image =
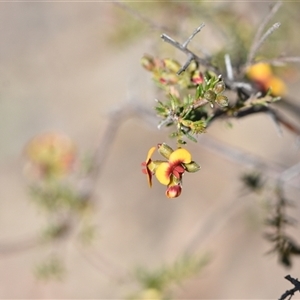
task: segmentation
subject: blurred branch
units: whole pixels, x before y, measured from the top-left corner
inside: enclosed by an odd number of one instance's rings
[[[42,245],[50,241],[56,241],[64,238],[71,233],[72,229],[71,220],[72,219],[66,218],[58,224],[54,228],[50,228],[45,234],[45,236],[41,236],[37,234],[30,237],[25,238],[21,239],[16,239],[15,241],[7,242],[2,241],[0,244],[0,255],[5,255],[16,254],[20,252],[26,251]]]
[[[238,197],[225,204],[221,207],[216,209],[212,208],[212,211],[205,214],[204,219],[200,218],[199,222],[191,229],[190,234],[182,252],[185,254],[189,255],[196,252],[199,245],[203,246],[206,242],[221,230],[222,230],[231,218],[238,213],[245,204],[245,202]],[[183,254],[179,254],[179,256]]]
[[[29,250],[41,245],[41,240],[39,237],[35,236],[34,237],[30,237],[22,239],[19,239],[15,241],[7,242],[3,242],[3,240],[0,244],[0,255],[9,255],[14,254],[28,250]]]
[[[262,34],[267,24],[272,18],[276,13],[280,7],[282,3],[280,1],[276,3],[272,6],[272,7],[268,13],[262,20],[262,22],[259,27],[254,38],[247,58],[245,67],[247,68],[253,61],[254,57],[256,54],[258,50],[262,45],[268,36],[273,33],[273,31],[277,29],[278,28],[280,24],[276,22],[263,36]]]
[[[146,24],[151,28],[155,30],[161,31],[165,31],[170,32],[175,34],[175,32],[171,29],[164,26],[158,25],[157,22],[155,22],[141,14],[137,11],[133,9],[129,6],[123,2],[117,1],[112,2],[112,3],[130,14],[137,19]]]
[[[281,184],[286,182],[297,176],[299,176],[300,172],[300,163],[298,163],[287,169],[282,172],[279,177],[279,181]]]
[[[90,250],[87,254],[87,250],[82,247],[77,243],[76,244],[76,248],[77,250],[84,259],[94,268],[99,271],[103,275],[120,283],[131,279],[127,271],[126,271],[119,266],[118,266],[112,261],[105,257],[101,253],[97,252],[98,253],[92,253]]]
[[[294,56],[296,57],[288,56],[280,56],[280,57],[268,59],[260,59],[257,61],[262,62],[263,62],[276,66],[280,65],[280,66],[284,64],[285,63],[300,63],[300,57]]]
[[[81,193],[84,199],[88,199],[89,201],[93,198],[97,181],[103,169],[103,165],[104,165],[110,151],[116,135],[121,125],[132,113],[132,106],[126,103],[124,105],[111,111],[107,117],[108,122],[102,135],[99,139],[99,142],[95,150],[91,160],[91,166],[92,166],[87,175],[82,182],[81,189]]]

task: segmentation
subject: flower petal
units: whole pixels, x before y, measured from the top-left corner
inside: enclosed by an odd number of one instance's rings
[[[192,159],[190,152],[185,149],[181,148],[180,148],[171,153],[171,154],[169,158],[169,162],[172,163],[189,163],[193,160]]]
[[[157,147],[154,147],[150,148],[150,150],[148,152],[146,160],[146,165],[150,160],[152,155],[156,148]]]
[[[152,186],[152,174],[149,169],[146,169],[146,172],[148,184],[151,189]]]
[[[182,175],[185,171],[185,169],[183,168],[181,164],[177,165],[175,165],[175,168],[173,165],[172,172],[172,173],[176,178],[180,179]]]
[[[157,168],[155,174],[157,179],[160,183],[164,185],[168,185],[170,181],[170,177],[171,173],[170,164],[166,162],[162,162]]]

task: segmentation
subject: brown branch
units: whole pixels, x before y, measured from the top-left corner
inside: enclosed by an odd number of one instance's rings
[[[288,296],[290,300],[292,297],[297,291],[300,292],[300,281],[299,283],[298,279],[295,279],[289,275],[288,275],[284,277],[286,278],[284,279],[286,279],[291,282],[294,286],[294,288],[286,291],[279,299],[279,300],[283,300],[287,298]]]

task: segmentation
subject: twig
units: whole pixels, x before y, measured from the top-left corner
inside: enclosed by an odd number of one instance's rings
[[[81,188],[80,186],[82,197],[91,201],[94,195],[96,184],[105,163],[107,157],[119,128],[126,118],[127,119],[132,112],[132,107],[126,103],[124,105],[112,111],[109,115],[107,119],[109,120],[104,132],[101,137],[91,160],[91,168],[89,172],[82,182]]]
[[[255,55],[259,49],[264,43],[269,36],[276,30],[280,27],[281,24],[278,22],[276,23],[274,23],[265,33],[255,45],[255,47],[256,48],[252,49],[253,54],[251,55],[249,55],[248,60],[245,67],[246,68],[253,63],[253,60]]]
[[[200,26],[196,28],[192,35],[183,43],[182,44],[176,41],[167,35],[162,33],[161,37],[164,41],[170,44],[181,51],[185,53],[188,57],[187,61],[186,62],[183,66],[177,73],[179,75],[186,70],[190,63],[194,60],[199,63],[199,64],[204,66],[212,71],[217,72],[217,69],[212,66],[207,60],[201,58],[195,54],[190,50],[187,47],[188,45],[195,36],[204,26],[204,24],[201,24]]]
[[[283,171],[279,177],[279,181],[282,183],[283,183],[290,180],[295,177],[299,175],[300,173],[300,163],[298,163],[287,169]]]
[[[36,236],[34,237],[32,237],[21,240],[9,242],[1,242],[0,245],[0,255],[8,255],[18,253],[24,251],[29,250],[36,247],[41,245],[41,240]]]
[[[198,28],[196,28],[189,38],[181,45],[185,48],[187,48],[188,45],[192,40],[195,36],[197,34],[198,34],[205,25],[203,22]]]
[[[147,18],[139,13],[135,10],[130,7],[126,4],[123,2],[115,1],[111,3],[113,4],[128,12],[129,13],[137,19],[148,25],[150,28],[161,31],[165,31],[170,32],[175,34],[175,32],[169,28],[157,24],[157,22],[153,22],[152,19]]]
[[[277,1],[268,13],[263,19],[262,23],[261,24],[257,30],[255,37],[254,37],[252,45],[251,45],[247,60],[246,61],[246,67],[247,67],[251,64],[258,49],[259,49],[263,42],[261,41],[262,39],[262,34],[267,24],[279,9],[282,3]]]
[[[286,291],[279,299],[279,300],[283,300],[287,298],[289,296],[290,296],[289,299],[293,298],[292,297],[297,291],[300,292],[300,281],[299,283],[298,279],[295,279],[289,275],[285,276],[285,278],[286,279],[291,282],[294,286],[294,288]]]
[[[280,56],[280,57],[269,59],[264,59],[258,60],[258,62],[262,62],[267,63],[274,66],[281,66],[285,64],[283,63],[300,63],[300,57],[298,56],[293,57],[291,56]]]
[[[233,74],[233,70],[230,57],[229,54],[225,54],[224,58],[225,62],[226,69],[227,75],[228,80],[233,81],[234,77]]]
[[[188,255],[197,251],[198,244],[201,243],[202,248],[206,241],[211,237],[218,233],[218,231],[222,230],[226,224],[246,203],[239,198],[234,198],[233,200],[226,204],[221,207],[222,208],[214,209],[210,214],[209,212],[205,214],[204,219],[199,220],[194,227],[195,228],[190,229],[191,233],[186,244],[183,249],[178,256],[179,258],[183,253]]]
[[[112,261],[109,260],[100,253],[91,253],[91,251],[90,250],[87,254],[87,250],[77,243],[76,243],[75,247],[76,249],[89,264],[96,269],[102,274],[110,279],[112,279],[118,282],[119,283],[123,282],[130,278],[128,272],[122,269],[118,266]]]

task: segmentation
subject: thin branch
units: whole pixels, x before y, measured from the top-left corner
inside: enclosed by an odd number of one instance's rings
[[[189,235],[188,240],[183,250],[180,251],[180,253],[191,254],[195,252],[200,242],[202,247],[203,247],[205,243],[222,229],[234,215],[236,215],[245,204],[246,202],[242,201],[237,197],[228,203],[224,205],[220,208],[214,209],[211,213],[207,212],[203,219],[199,220],[194,227],[190,230],[191,234]],[[183,254],[179,254],[179,256]]]
[[[229,54],[225,54],[224,58],[225,62],[226,69],[227,75],[228,80],[232,81],[234,80],[233,71],[233,70],[231,62],[230,56]]]
[[[290,290],[287,290],[279,299],[279,300],[283,300],[289,297],[288,299],[291,299],[292,297],[297,291],[300,292],[300,281],[299,283],[298,279],[295,279],[289,275],[288,275],[284,277],[294,285],[294,288]]]
[[[115,1],[111,3],[126,11],[136,18],[137,19],[146,24],[151,28],[155,30],[161,31],[165,31],[170,32],[175,34],[175,32],[169,28],[157,24],[157,22],[152,21],[152,19],[147,18],[135,10],[133,9],[123,2],[117,1]]]
[[[278,22],[276,23],[274,23],[265,33],[256,44],[254,48],[252,50],[253,54],[251,55],[249,55],[249,61],[248,61],[246,66],[248,66],[253,63],[254,56],[255,56],[259,49],[263,45],[266,40],[273,32],[279,28],[281,24]]]
[[[274,66],[281,66],[285,64],[286,63],[300,63],[300,57],[298,56],[293,57],[291,56],[280,56],[280,57],[269,59],[262,59],[258,60],[258,62],[262,62],[267,63]]]
[[[119,283],[124,282],[129,279],[129,273],[126,271],[122,269],[112,261],[105,257],[101,253],[93,251],[93,254],[90,250],[88,254],[87,250],[77,243],[76,243],[75,247],[76,249],[82,256],[86,261],[88,263],[106,277],[107,277],[111,280],[112,279]]]
[[[250,49],[246,63],[246,67],[250,65],[258,49],[260,48],[261,44],[261,37],[264,30],[267,24],[272,18],[276,13],[280,7],[282,3],[280,2],[278,2],[274,4],[274,5],[265,17],[264,17],[262,22],[259,27],[253,40],[253,42],[250,48]]]
[[[93,198],[97,181],[100,175],[107,158],[109,152],[115,139],[115,137],[121,125],[125,119],[129,118],[130,114],[132,114],[132,107],[127,102],[124,105],[112,111],[111,112],[108,117],[108,122],[105,128],[105,130],[100,139],[93,156],[91,160],[91,165],[92,167],[87,175],[84,179],[80,188],[82,196],[90,201]]]
[[[201,58],[188,49],[187,46],[190,42],[195,36],[204,26],[204,24],[202,24],[197,28],[196,28],[192,35],[183,43],[182,44],[176,41],[167,35],[162,33],[161,38],[162,38],[164,42],[166,42],[170,44],[184,53],[188,56],[188,60],[178,72],[177,71],[178,75],[185,71],[193,59],[201,65],[217,73],[217,69],[212,66],[209,61],[206,60]]]
[[[205,25],[203,22],[198,28],[196,28],[189,38],[181,45],[185,48],[187,48],[188,45],[196,35],[197,34],[198,34]]]
[[[1,242],[0,245],[0,255],[7,255],[14,254],[28,250],[29,250],[41,245],[41,239],[36,236],[35,237],[31,237],[16,241],[6,242]]]
[[[300,163],[298,163],[287,169],[282,172],[279,178],[280,182],[284,183],[285,182],[293,179],[294,177],[299,176],[300,172]]]

